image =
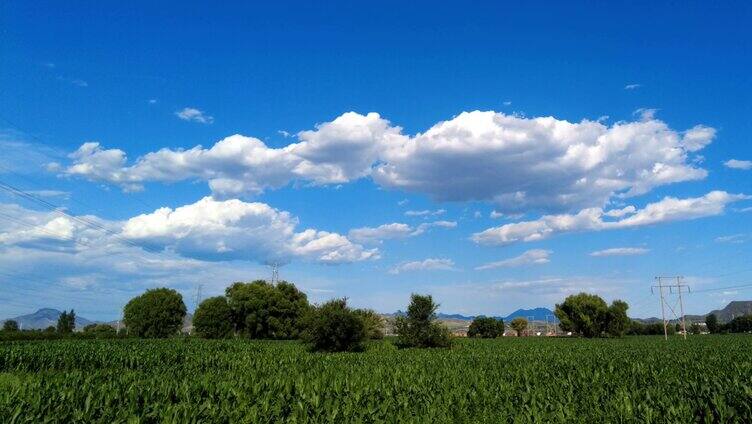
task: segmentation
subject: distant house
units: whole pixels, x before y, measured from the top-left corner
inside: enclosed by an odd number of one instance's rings
[[[451,332],[452,335],[456,337],[467,337],[468,335],[468,329],[464,328],[456,328],[458,329],[453,329]]]

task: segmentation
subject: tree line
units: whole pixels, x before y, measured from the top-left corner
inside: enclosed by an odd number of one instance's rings
[[[384,338],[385,319],[371,309],[353,309],[348,306],[346,299],[333,299],[320,305],[311,305],[305,294],[286,281],[271,284],[263,280],[257,280],[249,283],[237,282],[227,288],[224,295],[208,298],[200,303],[193,316],[193,330],[197,336],[210,339],[241,337],[256,339],[300,339],[315,351],[361,351],[367,340]],[[170,337],[181,330],[187,311],[181,295],[177,291],[166,288],[150,289],[128,302],[124,309],[124,322],[129,334],[137,337],[152,338]],[[397,336],[396,344],[400,347],[447,347],[450,343],[450,334],[448,329],[437,321],[436,312],[438,306],[430,296],[412,295],[406,315],[397,317],[394,324]]]
[[[237,282],[226,288],[224,295],[206,299],[199,304],[193,316],[193,330],[196,336],[209,339],[244,337],[254,339],[301,340],[315,351],[358,351],[363,349],[365,341],[384,338],[385,319],[373,310],[349,308],[346,299],[333,299],[320,305],[310,305],[306,295],[286,280],[273,285],[261,279],[247,283]],[[181,333],[187,310],[181,294],[170,288],[158,288],[149,290],[127,302],[123,312],[125,328],[119,333],[108,324],[92,324],[85,327],[77,336],[88,338],[137,337],[146,338],[164,338]],[[554,314],[558,319],[561,330],[582,337],[620,337],[627,335],[664,334],[663,322],[644,324],[627,317],[628,303],[616,299],[609,305],[597,294],[579,293],[568,297],[555,306]],[[401,348],[450,347],[451,335],[447,327],[438,321],[436,313],[438,306],[429,295],[413,294],[406,312],[394,319],[395,344]],[[481,316],[474,318],[467,331],[468,337],[495,338],[504,335],[506,325],[502,319]],[[75,311],[69,310],[60,315],[56,326],[39,331],[25,332],[26,338],[58,338],[72,335],[75,328]],[[752,332],[752,315],[738,317],[725,324],[720,324],[714,314],[706,318],[707,329],[712,333]],[[19,332],[18,323],[8,319],[3,326],[3,339],[16,339]],[[520,337],[530,325],[524,317],[518,317],[510,321],[510,327]],[[679,329],[678,324],[667,326],[669,334],[675,334]],[[696,323],[689,327],[692,333],[699,333],[701,329]]]

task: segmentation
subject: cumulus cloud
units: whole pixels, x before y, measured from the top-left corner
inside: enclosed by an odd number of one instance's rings
[[[221,201],[206,197],[195,203],[172,209],[167,207],[123,221],[110,221],[91,216],[72,218],[52,212],[46,213],[29,211],[15,205],[0,205],[0,215],[11,219],[0,227],[0,247],[6,246],[32,247],[36,249],[76,252],[86,249],[115,245],[138,246],[149,252],[169,252],[187,258],[208,261],[243,260],[264,263],[284,263],[294,260],[304,260],[328,264],[346,263],[378,258],[378,249],[366,249],[340,234],[312,229],[297,230],[298,220],[288,212],[277,210],[263,203],[248,203],[235,199]]]
[[[436,270],[454,270],[454,262],[450,259],[440,259],[431,258],[421,261],[404,262],[396,266],[389,271],[392,274],[398,274],[404,272],[413,271]]]
[[[610,124],[597,121],[570,122],[552,117],[529,118],[490,111],[464,112],[413,136],[403,134],[401,129],[374,112],[366,115],[350,112],[296,135],[298,141],[281,148],[271,148],[259,139],[237,135],[225,138],[210,148],[197,146],[188,150],[164,149],[147,154],[128,166],[125,153],[117,149],[104,149],[97,143],[87,143],[72,155],[72,162],[62,173],[116,184],[131,190],[148,181],[205,180],[216,195],[256,194],[300,180],[314,185],[339,184],[370,176],[382,187],[424,194],[438,201],[463,201],[478,200],[495,202],[500,213],[534,209],[553,212],[603,206],[614,197],[628,197],[646,193],[656,187],[677,182],[703,179],[708,173],[694,162],[692,154],[700,150],[715,138],[715,129],[699,125],[687,131],[676,131],[655,117],[653,112],[642,110],[639,121]]]
[[[431,228],[435,227],[442,228],[455,228],[457,224],[455,221],[435,221],[433,222],[423,223],[415,227],[402,223],[398,223],[384,224],[377,227],[363,227],[350,230],[348,237],[352,240],[358,243],[369,244],[381,243],[385,240],[407,238],[423,234]]]
[[[326,263],[340,263],[360,261],[378,257],[378,251],[374,249],[367,250],[340,234],[310,229],[296,232],[298,220],[287,212],[277,210],[263,203],[248,203],[235,199],[221,201],[206,197],[193,204],[173,209],[167,207],[129,219],[123,226],[122,234],[129,239],[161,249],[168,249],[184,256],[206,260],[253,259],[268,263],[277,262],[284,263],[296,257]]]
[[[473,234],[472,239],[476,243],[486,245],[504,245],[520,242],[528,242],[542,240],[561,233],[592,231],[644,226],[663,222],[692,219],[722,214],[728,204],[751,197],[741,194],[732,194],[722,191],[713,191],[701,197],[682,199],[668,197],[639,209],[626,207],[615,213],[598,208],[586,208],[575,214],[546,215],[536,220],[511,223]]]
[[[489,263],[476,267],[476,270],[485,270],[499,268],[504,268],[517,267],[529,265],[540,265],[550,262],[550,255],[553,251],[540,249],[533,249],[525,252],[518,256],[503,260]]]
[[[180,119],[186,121],[190,121],[199,123],[204,124],[210,124],[214,122],[214,118],[213,117],[198,109],[190,107],[186,107],[183,109],[175,112],[175,115]]]
[[[725,162],[724,163],[725,166],[732,169],[747,170],[748,170],[752,169],[752,161],[732,159]]]
[[[626,256],[643,255],[649,252],[650,250],[646,248],[624,247],[617,248],[612,248],[590,252],[590,256],[598,257],[617,256]]]

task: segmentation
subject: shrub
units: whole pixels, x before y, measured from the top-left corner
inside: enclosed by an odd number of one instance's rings
[[[231,336],[233,332],[232,315],[232,311],[225,297],[219,296],[206,299],[199,306],[196,310],[193,319],[193,323],[194,329],[199,336],[210,339],[225,338]]]
[[[436,312],[438,305],[434,303],[430,295],[425,296],[414,294],[411,297],[411,302],[408,308],[406,316],[397,317],[395,323],[395,328],[397,335],[397,346],[402,348],[409,347],[427,348],[428,347],[451,347],[451,336],[447,327],[436,321]]]
[[[468,333],[468,337],[495,338],[503,335],[504,331],[504,324],[503,320],[490,317],[476,317],[469,326]]]
[[[380,314],[370,309],[356,309],[354,312],[359,316],[363,323],[365,332],[367,338],[373,340],[383,339],[384,335],[385,320]]]
[[[92,324],[85,326],[83,332],[86,334],[91,334],[98,338],[114,338],[117,334],[115,329],[111,326],[107,324]]]
[[[19,326],[17,322],[13,320],[6,320],[3,324],[3,331],[10,332],[14,332],[19,331]]]
[[[124,321],[130,335],[147,338],[165,338],[176,334],[181,328],[186,312],[186,308],[181,296],[177,291],[167,288],[149,289],[143,294],[130,300],[124,309]]]
[[[366,332],[363,321],[359,314],[347,307],[345,299],[335,299],[327,302],[309,311],[304,318],[305,329],[302,333],[302,338],[311,350],[327,352],[358,351],[363,350],[363,343],[366,338]]]

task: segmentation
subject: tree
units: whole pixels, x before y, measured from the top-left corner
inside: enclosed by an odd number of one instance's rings
[[[510,324],[513,330],[516,331],[518,337],[521,336],[522,332],[525,331],[528,326],[528,320],[523,317],[517,317],[512,320]]]
[[[346,299],[334,299],[308,311],[303,319],[305,329],[301,334],[302,340],[314,351],[334,352],[351,351],[363,351],[363,343],[366,338],[366,332],[362,318],[354,311],[346,306]]]
[[[385,320],[381,315],[370,309],[356,309],[354,312],[359,316],[363,323],[365,331],[366,337],[372,340],[383,339],[384,335]]]
[[[698,335],[701,334],[701,328],[699,324],[697,323],[691,323],[689,332],[694,335]]]
[[[57,326],[57,332],[64,334],[68,334],[73,332],[75,328],[75,313],[73,309],[69,312],[63,311],[58,319]]]
[[[743,315],[745,316],[740,316],[733,319],[723,327],[729,332],[734,333],[744,333],[752,331],[752,315]]]
[[[116,336],[116,330],[111,326],[107,324],[90,324],[85,326],[83,330],[84,334],[93,334],[97,338],[112,338]]]
[[[619,300],[614,300],[608,309],[606,328],[605,330],[608,335],[612,337],[621,337],[625,335],[630,325],[630,320],[627,315],[628,305],[626,302]]]
[[[302,330],[302,318],[310,307],[306,295],[300,291],[292,284],[284,281],[280,282],[275,286],[261,280],[257,280],[250,283],[235,283],[226,289],[226,294],[232,313],[232,320],[236,331],[252,338],[285,339],[297,338]]]
[[[622,336],[630,326],[630,321],[627,315],[628,304],[620,300],[614,300],[610,306],[599,296],[586,293],[581,293],[567,297],[562,304],[556,304],[555,313],[560,322],[560,326],[563,331],[569,331],[588,338],[606,335],[617,337]]]
[[[14,332],[19,331],[19,326],[16,320],[6,320],[3,324],[3,331],[10,332]]]
[[[196,310],[193,317],[193,323],[194,329],[199,336],[210,339],[223,338],[231,336],[233,332],[232,311],[225,296],[219,296],[206,299],[199,306]]]
[[[451,337],[449,331],[446,326],[436,321],[436,311],[438,307],[434,302],[430,295],[422,296],[423,295],[411,294],[411,301],[405,316],[396,317],[395,326],[396,332],[398,337],[397,342],[397,347],[417,347],[421,348],[432,347],[449,347],[451,344]]]
[[[182,326],[183,320],[186,314],[186,308],[181,295],[176,290],[165,288],[149,289],[143,294],[130,300],[124,309],[124,321],[131,335],[146,338],[165,338],[176,334]]]
[[[476,317],[469,326],[468,333],[468,337],[495,338],[503,335],[504,331],[504,324],[503,320],[490,317]]]
[[[707,328],[710,333],[718,333],[721,329],[716,315],[714,314],[710,314],[706,316],[705,321]]]

